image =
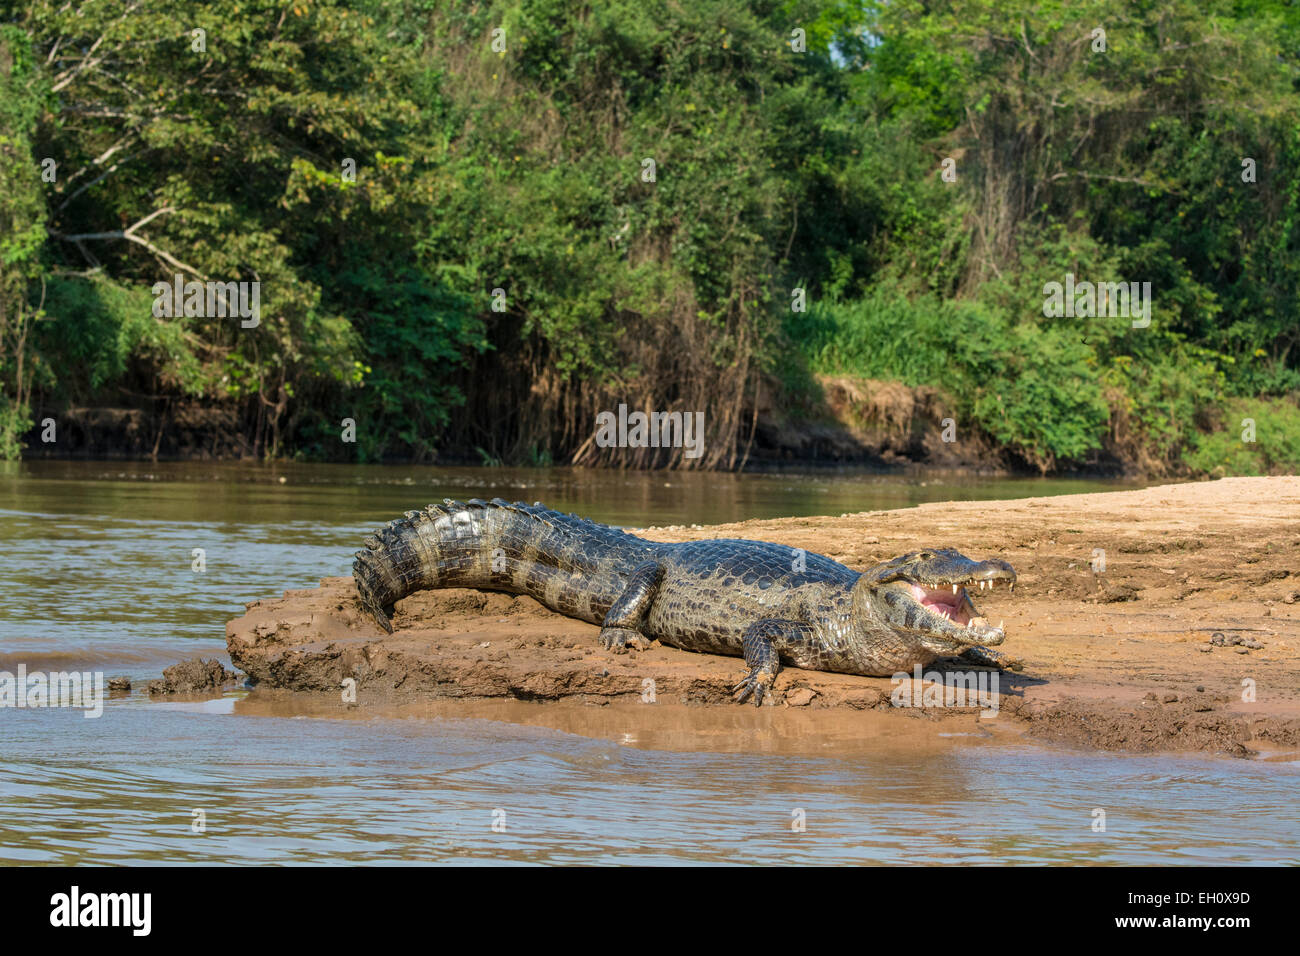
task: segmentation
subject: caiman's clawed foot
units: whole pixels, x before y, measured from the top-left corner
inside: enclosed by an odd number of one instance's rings
[[[603,647],[617,654],[627,653],[630,649],[645,650],[650,648],[651,642],[638,632],[629,629],[605,627],[601,631],[600,640]]]
[[[743,703],[752,696],[755,706],[761,706],[764,699],[770,695],[776,675],[772,671],[759,667],[755,667],[746,678],[733,687],[736,703]]]
[[[961,658],[977,665],[990,667],[1017,672],[1022,671],[1024,666],[1023,661],[981,646],[973,646],[965,649],[960,655]]]

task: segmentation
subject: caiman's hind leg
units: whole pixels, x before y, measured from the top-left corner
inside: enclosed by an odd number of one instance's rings
[[[780,651],[794,648],[807,640],[812,632],[812,628],[801,622],[776,618],[767,618],[755,622],[745,630],[742,640],[744,661],[750,668],[749,675],[732,689],[737,703],[743,703],[752,696],[755,705],[761,705],[771,688],[780,669]]]
[[[623,592],[611,607],[604,620],[600,636],[602,646],[616,653],[626,653],[630,647],[641,650],[648,648],[651,642],[639,632],[643,624],[664,572],[663,566],[648,561],[634,569]]]
[[[982,646],[973,646],[965,649],[958,657],[976,665],[996,668],[1001,670],[1022,671],[1024,666],[1023,661]]]

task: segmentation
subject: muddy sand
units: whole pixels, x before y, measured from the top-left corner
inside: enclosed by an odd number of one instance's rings
[[[982,614],[1005,622],[1007,638],[1000,651],[1023,662],[1023,670],[997,673],[997,695],[964,702],[982,706],[896,706],[891,694],[914,704],[960,703],[923,690],[938,675],[975,670],[961,661],[932,664],[920,684],[784,668],[768,706],[732,704],[729,690],[746,672],[740,659],[692,653],[662,646],[621,655],[600,648],[597,628],[550,612],[531,598],[464,590],[421,592],[397,604],[396,632],[389,636],[360,611],[351,578],[325,578],[319,587],[255,602],[226,628],[230,658],[282,712],[286,697],[312,713],[365,713],[410,703],[445,716],[480,716],[557,726],[597,736],[656,736],[678,744],[687,735],[765,749],[817,747],[820,734],[841,742],[856,735],[887,745],[928,738],[995,740],[1025,738],[1053,745],[1134,752],[1195,751],[1220,755],[1295,758],[1300,750],[1300,477],[1226,479],[1119,492],[999,501],[932,503],[913,508],[839,516],[749,521],[708,527],[657,527],[635,532],[655,541],[742,536],[820,552],[859,570],[918,547],[951,546],[973,557],[1002,556],[1018,569],[1018,586],[975,595]],[[343,702],[340,688],[347,677],[356,681],[356,702]]]

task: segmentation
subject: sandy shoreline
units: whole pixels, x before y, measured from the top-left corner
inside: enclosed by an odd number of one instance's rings
[[[892,680],[784,669],[777,682],[778,702],[750,716],[736,713],[728,691],[744,672],[741,660],[659,648],[620,656],[599,648],[596,627],[555,615],[529,598],[458,590],[419,593],[398,604],[397,633],[388,636],[358,610],[351,578],[326,578],[319,587],[256,602],[226,629],[231,661],[265,689],[296,692],[317,709],[367,709],[432,700],[440,713],[480,713],[495,700],[504,719],[521,719],[513,701],[528,702],[528,722],[547,723],[548,706],[561,724],[572,725],[574,705],[610,718],[577,721],[595,736],[615,735],[629,723],[653,730],[655,707],[684,727],[707,727],[712,720],[747,733],[852,736],[852,719],[884,747],[930,731],[947,739],[1026,738],[1049,744],[1134,752],[1189,751],[1236,756],[1300,754],[1300,477],[1228,479],[1118,492],[987,502],[932,503],[906,509],[831,517],[760,520],[701,528],[654,528],[637,532],[654,541],[741,536],[806,548],[860,569],[920,546],[952,546],[973,557],[1002,556],[1019,571],[1018,588],[979,596],[980,610],[993,621],[1005,619],[1008,638],[999,650],[1024,662],[1022,673],[999,673],[996,717],[981,716],[977,707],[895,707]],[[357,703],[341,704],[339,687],[347,677],[357,681]],[[1104,551],[1105,571],[1092,571],[1096,551]],[[972,670],[955,663],[926,671]]]

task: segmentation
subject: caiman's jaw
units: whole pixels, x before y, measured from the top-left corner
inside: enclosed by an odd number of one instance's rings
[[[867,572],[875,584],[895,592],[894,607],[904,611],[903,630],[913,631],[922,641],[937,650],[946,651],[962,645],[994,645],[1002,643],[1005,635],[1001,626],[993,627],[981,616],[970,595],[975,588],[991,590],[1000,585],[1014,591],[1016,573],[1008,563],[997,559],[974,561],[949,548],[910,553]]]
[[[981,591],[986,588],[991,591],[1001,582],[1009,589],[1014,589],[1015,575],[1012,571],[1008,577],[1000,576],[975,580],[919,583],[906,581],[913,599],[928,611],[962,626],[971,626],[973,622],[980,620],[980,615],[969,593],[969,588],[978,587]]]

